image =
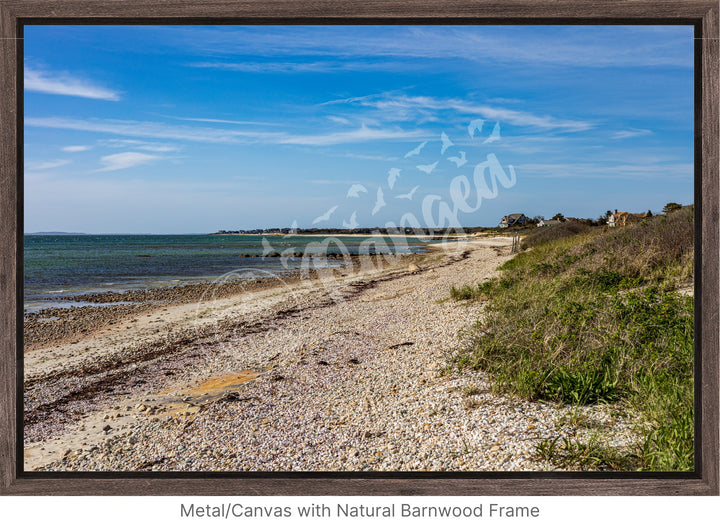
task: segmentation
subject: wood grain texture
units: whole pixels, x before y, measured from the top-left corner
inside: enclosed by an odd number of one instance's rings
[[[17,171],[17,116],[18,108],[16,100],[17,62],[14,18],[8,15],[5,5],[0,5],[0,129],[0,407],[0,489],[10,485],[16,477],[17,472],[15,463],[17,424],[17,390],[18,366],[17,361],[16,298],[17,231],[16,219],[18,186]]]
[[[156,17],[195,17],[204,20],[214,18],[226,20],[236,18],[275,19],[330,19],[337,18],[358,20],[392,18],[410,20],[422,19],[443,20],[481,17],[487,20],[516,19],[513,21],[560,18],[577,20],[586,18],[598,20],[614,18],[631,19],[700,19],[713,3],[707,0],[605,0],[600,2],[569,0],[368,0],[361,2],[344,2],[336,0],[214,0],[203,2],[186,0],[3,0],[17,17],[24,19],[41,19],[66,17],[95,20],[108,17],[115,19],[146,19]]]
[[[691,0],[545,1],[420,0],[347,2],[324,0],[209,1],[183,0],[0,0],[0,135],[0,384],[0,493],[19,495],[594,495],[718,495],[719,420],[718,413],[720,373],[719,366],[720,224],[718,98],[718,0]],[[17,90],[18,24],[37,23],[112,23],[370,23],[546,23],[694,23],[699,30],[697,73],[700,88],[696,93],[696,205],[700,206],[698,250],[700,327],[698,339],[696,402],[698,460],[695,474],[612,474],[540,473],[456,475],[360,474],[193,475],[179,474],[98,475],[25,473],[16,469],[17,408],[19,359],[17,321],[18,223],[18,196],[23,188],[17,169],[19,155]]]
[[[719,302],[720,286],[719,280],[720,262],[720,226],[719,222],[720,156],[720,119],[719,110],[720,90],[719,81],[720,77],[718,7],[717,3],[703,20],[700,29],[700,68],[701,94],[700,101],[695,103],[700,115],[696,119],[696,131],[700,128],[701,138],[695,142],[700,145],[700,154],[696,156],[696,164],[700,163],[702,207],[701,247],[702,253],[701,275],[702,279],[701,294],[701,323],[700,349],[696,356],[696,375],[701,376],[696,382],[696,414],[699,418],[696,432],[702,451],[697,469],[708,483],[714,486],[717,495],[719,460],[719,425],[718,412],[720,372],[719,366],[720,326]]]
[[[49,475],[44,478],[24,478],[17,481],[12,494],[23,495],[172,495],[195,496],[207,495],[224,496],[284,495],[325,496],[337,495],[414,496],[446,495],[459,496],[506,496],[529,495],[539,496],[562,495],[653,495],[658,496],[681,495],[708,495],[708,489],[704,482],[677,478],[632,478],[632,474],[619,475],[614,478],[594,478],[590,475],[558,474],[547,476],[529,473],[523,478],[489,478],[479,475],[476,479],[460,478],[413,478],[405,479],[379,478],[357,475],[353,478],[332,478],[331,474],[323,478],[292,478],[278,474],[271,478],[233,478],[229,476],[215,477],[209,474],[204,478],[183,478],[182,474],[173,478],[162,478],[159,474],[151,477],[139,478],[126,475],[113,478],[97,478],[90,474],[86,475],[65,476],[59,479]]]

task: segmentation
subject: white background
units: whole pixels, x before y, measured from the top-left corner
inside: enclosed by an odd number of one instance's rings
[[[619,532],[627,530],[677,531],[703,530],[716,525],[720,516],[720,497],[638,497],[320,497],[0,497],[0,523],[12,525],[12,529],[53,531],[62,530],[103,532],[118,530],[138,532],[150,531],[195,532],[207,530],[289,530],[328,531],[339,532],[389,530],[396,532],[415,528],[460,531],[520,531],[569,530]],[[289,518],[181,518],[180,503],[197,505],[237,503],[246,506],[289,506],[325,504],[334,508],[339,503],[351,503],[355,505],[396,505],[398,515],[401,503],[427,506],[434,505],[475,506],[483,503],[484,518],[440,518],[436,519],[392,518],[302,518],[296,516]],[[536,518],[490,518],[487,514],[490,503],[512,506],[539,506],[541,515]]]

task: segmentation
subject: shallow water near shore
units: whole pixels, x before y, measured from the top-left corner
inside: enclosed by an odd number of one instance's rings
[[[117,292],[182,285],[189,282],[214,281],[229,275],[234,279],[270,276],[306,267],[309,263],[301,257],[320,255],[364,255],[376,252],[399,254],[423,253],[425,242],[416,238],[371,236],[359,237],[327,237],[308,235],[254,235],[227,234],[223,235],[26,235],[24,241],[24,307],[26,313],[45,308],[69,306],[67,299],[74,296],[105,292]],[[312,269],[342,265],[340,260],[312,261]]]

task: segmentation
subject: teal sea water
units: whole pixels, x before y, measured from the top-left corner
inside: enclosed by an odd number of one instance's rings
[[[422,241],[416,238],[360,237],[344,237],[328,238],[300,235],[272,236],[248,235],[24,235],[24,310],[29,311],[50,306],[61,306],[62,297],[104,291],[120,291],[174,285],[201,280],[218,279],[231,274],[235,279],[245,276],[252,278],[280,273],[287,268],[301,268],[302,258],[291,257],[282,262],[280,257],[261,256],[273,253],[341,253],[366,254],[374,249],[400,253],[423,252]],[[247,257],[242,255],[260,255],[257,257]]]

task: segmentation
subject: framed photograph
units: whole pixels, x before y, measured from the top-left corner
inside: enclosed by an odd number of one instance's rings
[[[1,294],[3,309],[0,414],[3,494],[214,495],[718,495],[718,448],[718,14],[716,2],[415,2],[215,2],[209,6],[178,0],[157,5],[149,0],[32,2],[0,0],[2,34]]]

